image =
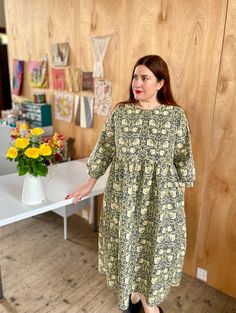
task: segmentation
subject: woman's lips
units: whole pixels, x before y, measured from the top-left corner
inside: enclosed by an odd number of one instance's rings
[[[142,93],[144,91],[139,90],[135,90],[135,93],[138,94]]]

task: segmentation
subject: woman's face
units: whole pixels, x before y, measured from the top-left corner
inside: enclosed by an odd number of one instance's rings
[[[156,96],[159,89],[163,86],[164,82],[163,80],[159,81],[157,79],[153,73],[144,65],[138,65],[135,69],[133,76],[132,83],[132,89],[134,96],[135,100],[141,101],[156,102],[157,100]]]

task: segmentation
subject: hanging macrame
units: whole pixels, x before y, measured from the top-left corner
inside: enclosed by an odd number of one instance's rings
[[[106,36],[102,36],[92,37],[91,39],[93,51],[94,60],[94,64],[93,77],[96,78],[102,78],[104,77],[103,62],[105,55],[111,36],[112,35],[104,35]]]

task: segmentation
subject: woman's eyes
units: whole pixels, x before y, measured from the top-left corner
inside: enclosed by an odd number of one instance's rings
[[[149,77],[147,76],[141,76],[141,80],[145,81],[149,80]],[[138,80],[138,76],[135,75],[134,74],[132,79],[135,81],[137,81]]]

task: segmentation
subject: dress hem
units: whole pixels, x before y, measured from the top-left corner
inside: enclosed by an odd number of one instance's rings
[[[112,290],[114,290],[118,295],[118,291],[116,287],[112,287],[108,285],[108,282],[107,273],[101,269],[98,269],[98,272],[106,277],[107,287]],[[152,305],[147,302],[149,301],[146,301],[147,305],[151,307],[155,307],[158,306],[163,303],[164,299],[162,302],[160,302],[153,304]],[[130,294],[135,292],[142,293],[144,296],[146,300],[147,298],[146,294],[142,291],[135,290],[131,290],[130,293]],[[177,284],[172,284],[169,289],[167,293],[165,298],[167,297],[172,286],[173,287],[177,287],[181,284],[179,283]],[[128,305],[127,307],[124,306],[120,306],[118,302],[118,308],[121,310],[126,310],[128,309]]]

